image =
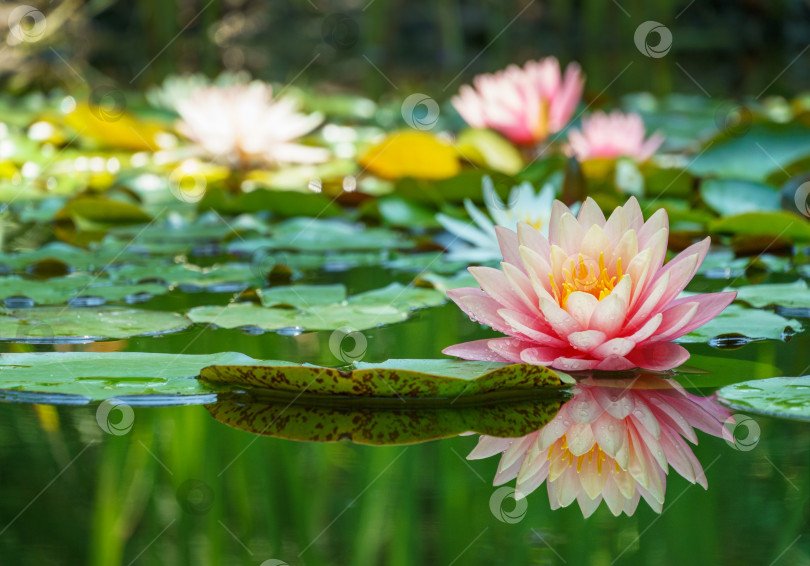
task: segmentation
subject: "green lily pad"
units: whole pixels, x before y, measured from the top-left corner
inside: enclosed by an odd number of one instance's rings
[[[751,285],[725,289],[737,291],[737,300],[742,301],[754,307],[779,306],[789,308],[810,309],[810,290],[806,281],[801,280],[790,283],[768,284]]]
[[[203,306],[190,309],[188,316],[193,322],[213,324],[225,328],[256,327],[271,331],[292,328],[303,330],[333,330],[343,327],[362,330],[385,324],[400,322],[408,318],[411,310],[442,304],[446,299],[442,294],[432,289],[404,286],[398,283],[392,283],[386,287],[352,296],[344,302],[344,291],[337,286],[298,286],[283,288],[282,303],[292,305],[298,308],[270,308],[249,303],[236,303],[223,306]],[[317,298],[318,288],[325,287],[336,299],[340,295],[339,302],[326,304]],[[263,299],[264,305],[279,304],[279,298]],[[297,297],[292,289],[302,289]],[[266,295],[267,289],[261,292]]]
[[[478,281],[465,269],[451,276],[445,276],[435,273],[429,272],[422,275],[422,279],[431,283],[436,290],[444,294],[449,290],[457,288],[468,287],[478,287]]]
[[[111,284],[102,279],[87,275],[76,275],[76,276],[52,278],[44,281],[24,279],[16,276],[12,276],[0,278],[0,299],[6,299],[12,297],[25,297],[37,304],[48,305],[62,304],[78,298],[95,297],[108,301],[115,301],[141,294],[156,295],[167,293],[167,287],[153,283],[141,284]]]
[[[212,324],[222,328],[256,327],[271,331],[285,329],[316,330],[333,330],[346,326],[358,330],[363,330],[381,325],[405,321],[408,317],[408,313],[391,305],[351,305],[345,304],[311,305],[304,310],[279,308],[269,308],[249,303],[234,303],[226,306],[202,306],[191,309],[186,315],[194,322]]]
[[[231,427],[256,434],[298,441],[325,442],[349,440],[355,443],[374,446],[415,444],[471,432],[505,438],[518,438],[541,429],[556,415],[563,401],[561,396],[514,403],[501,403],[476,406],[450,406],[442,408],[404,408],[400,400],[391,400],[388,407],[360,407],[356,397],[342,404],[307,403],[305,393],[294,403],[273,401],[249,402],[236,398],[205,405],[215,419]]]
[[[132,247],[120,249],[116,246],[92,247],[88,250],[57,242],[45,245],[35,250],[11,254],[0,254],[0,264],[5,265],[14,270],[19,270],[44,260],[56,260],[76,270],[91,271],[104,268],[106,266],[118,263],[136,262],[144,260],[145,256],[142,250]]]
[[[348,299],[349,305],[378,306],[390,305],[403,310],[409,310],[441,305],[446,301],[446,297],[442,294],[433,289],[413,286],[404,286],[398,283],[392,283],[385,287],[355,295]]]
[[[802,216],[784,211],[775,211],[771,212],[751,212],[720,218],[709,224],[709,231],[716,233],[728,233],[744,235],[763,235],[803,241],[810,240],[810,223]]]
[[[795,319],[789,319],[769,311],[747,308],[736,304],[732,304],[716,317],[706,324],[676,341],[684,343],[691,343],[712,341],[720,337],[738,338],[740,342],[745,342],[762,339],[775,339],[782,340],[793,331],[798,332],[802,330],[802,323]]]
[[[780,202],[780,193],[776,188],[768,185],[751,181],[735,179],[707,179],[701,185],[700,190],[702,199],[713,209],[724,216],[731,216],[751,212],[777,211],[781,209]]]
[[[127,396],[150,396],[137,402],[141,404],[181,404],[211,402],[210,394],[222,389],[196,379],[201,369],[212,364],[249,364],[253,366],[264,364],[276,364],[285,362],[256,360],[240,353],[229,352],[206,355],[186,355],[132,352],[101,353],[97,352],[49,352],[40,353],[3,354],[0,358],[0,398],[25,398],[34,402],[73,403]],[[208,395],[202,399],[175,398],[179,396],[195,396]],[[57,397],[43,399],[33,394]]]
[[[105,339],[119,339],[145,335],[157,335],[180,331],[190,326],[191,322],[185,317],[176,313],[105,306],[93,308],[49,307],[38,307],[3,311],[0,315],[0,341],[45,343],[84,342]]]
[[[726,139],[712,144],[709,148],[689,163],[688,170],[699,176],[711,176],[740,179],[762,182],[773,173],[779,171],[796,161],[810,155],[810,129],[794,124],[787,125],[773,124],[755,124],[745,135]]]
[[[341,302],[346,299],[346,287],[341,284],[333,285],[307,285],[281,286],[262,289],[258,291],[263,306],[270,307],[281,305],[286,305],[299,308],[305,308],[315,305],[324,305]]]
[[[782,418],[810,421],[810,375],[800,377],[776,377],[767,379],[748,381],[723,387],[718,392],[718,398],[720,402],[736,410]]]
[[[206,268],[202,268],[189,264],[176,264],[156,262],[142,265],[127,265],[108,270],[109,277],[117,281],[142,282],[160,281],[171,287],[178,287],[183,291],[234,292],[253,286],[259,286],[265,283],[265,277],[262,277],[259,267],[249,263],[229,263],[216,265]]]
[[[397,232],[383,228],[369,228],[362,225],[336,220],[304,218],[294,218],[275,225],[272,237],[240,240],[231,243],[228,247],[228,252],[238,255],[250,255],[260,250],[293,250],[327,252],[357,250],[403,249],[412,247],[413,243]]]
[[[439,359],[435,360],[391,360],[381,363],[355,363],[350,371],[304,365],[275,366],[217,365],[202,369],[201,379],[215,383],[244,385],[272,391],[274,395],[301,394],[353,397],[434,400],[463,404],[471,399],[479,402],[518,397],[524,399],[529,392],[538,393],[558,390],[569,377],[544,367],[525,364],[515,364]]]

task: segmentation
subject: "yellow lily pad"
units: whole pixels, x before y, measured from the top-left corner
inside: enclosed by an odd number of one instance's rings
[[[421,131],[399,131],[391,134],[367,151],[360,159],[360,164],[368,171],[382,178],[393,180],[408,177],[419,179],[434,180],[446,179],[457,175],[461,169],[458,153],[456,149],[431,134]]]

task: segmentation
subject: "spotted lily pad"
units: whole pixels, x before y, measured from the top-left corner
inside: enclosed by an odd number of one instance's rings
[[[312,395],[395,398],[401,401],[412,399],[427,400],[432,399],[463,403],[473,398],[477,401],[512,398],[524,398],[531,392],[541,392],[545,389],[558,390],[569,377],[542,366],[454,360],[449,359],[421,360],[402,359],[375,364],[358,362],[349,371],[305,365],[273,366],[220,365],[203,368],[201,378],[212,383],[237,384],[260,388],[277,395],[306,393]]]
[[[76,276],[52,278],[47,280],[32,280],[14,276],[0,278],[0,299],[5,299],[8,306],[11,298],[27,298],[33,303],[47,305],[61,304],[80,299],[98,298],[100,302],[134,298],[140,295],[158,295],[168,292],[165,286],[152,283],[142,284],[112,284],[99,278],[88,275],[74,275]]]
[[[215,419],[231,427],[256,434],[299,441],[330,442],[345,440],[368,445],[404,445],[451,437],[468,432],[508,438],[517,438],[539,430],[556,415],[563,401],[561,395],[521,402],[491,404],[475,406],[466,405],[416,409],[397,400],[388,401],[388,406],[359,406],[356,397],[341,404],[309,404],[303,394],[294,404],[286,401],[249,402],[236,398],[205,405]]]
[[[734,343],[739,342],[743,343],[761,339],[783,339],[793,332],[798,332],[802,330],[802,324],[796,319],[789,319],[772,312],[768,311],[747,308],[736,304],[732,304],[716,317],[694,331],[678,339],[677,342],[688,343],[714,341],[719,338],[728,338]]]
[[[143,404],[189,404],[213,401],[211,394],[221,389],[195,379],[202,368],[212,364],[276,364],[285,362],[256,360],[239,353],[229,352],[206,355],[187,355],[129,352],[102,353],[96,352],[49,352],[43,353],[4,354],[0,358],[0,398],[53,403],[80,403],[122,396],[147,396],[129,402]]]
[[[185,317],[176,313],[106,306],[93,308],[51,307],[39,307],[0,311],[0,341],[44,343],[85,342],[104,339],[119,339],[145,335],[157,335],[180,331],[190,326],[191,322]]]
[[[725,386],[718,391],[718,397],[720,402],[729,406],[736,410],[771,416],[810,421],[810,375],[800,377],[776,377],[767,379],[748,381]]]

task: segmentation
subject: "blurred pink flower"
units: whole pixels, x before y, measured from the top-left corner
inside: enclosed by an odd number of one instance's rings
[[[572,129],[568,132],[568,140],[571,151],[580,162],[590,159],[612,159],[620,157],[629,157],[639,162],[645,161],[651,157],[664,141],[663,135],[656,133],[645,140],[646,132],[642,119],[639,115],[634,113],[626,114],[616,111],[609,114],[598,112],[582,120],[582,130]]]
[[[669,466],[690,482],[708,488],[705,472],[686,441],[697,444],[696,428],[716,437],[724,437],[724,422],[731,415],[712,398],[703,398],[687,393],[676,381],[650,376],[632,380],[600,380],[588,379],[577,384],[573,399],[564,404],[558,414],[540,431],[515,439],[481,436],[477,447],[469,454],[468,459],[480,459],[503,453],[493,484],[500,485],[516,478],[516,499],[524,498],[545,482],[552,509],[568,506],[576,500],[585,516],[590,516],[604,499],[613,515],[634,514],[641,496],[658,513],[662,512]]]
[[[685,348],[670,342],[715,318],[736,296],[735,291],[678,297],[697,271],[709,248],[710,237],[689,247],[664,266],[669,231],[666,210],[659,209],[645,222],[637,200],[633,197],[623,206],[617,207],[607,220],[594,200],[588,197],[576,217],[559,200],[553,203],[548,239],[526,223],[518,223],[517,233],[502,227],[495,227],[502,255],[501,270],[484,266],[468,268],[482,288],[461,288],[448,291],[448,296],[473,319],[509,337],[479,340],[447,347],[443,353],[464,359],[537,364],[568,371],[587,370],[621,370],[637,367],[658,370],[674,368],[690,357]]]
[[[211,159],[242,168],[265,165],[274,166],[286,163],[313,163],[325,161],[329,155],[326,149],[291,143],[313,130],[323,121],[319,114],[306,115],[296,112],[296,102],[288,98],[273,100],[271,87],[265,83],[254,82],[223,87],[217,86],[206,86],[195,89],[189,97],[177,103],[177,110],[181,118],[178,130],[203,150]]]
[[[546,139],[549,135],[562,129],[571,119],[582,95],[584,82],[579,66],[574,63],[569,64],[563,77],[558,60],[552,56],[538,61],[529,61],[521,68],[513,64],[498,73],[477,75],[473,80],[474,88],[467,85],[462,86],[458,95],[451,99],[454,107],[469,125],[478,128],[490,128],[498,131],[515,143],[530,145]]]

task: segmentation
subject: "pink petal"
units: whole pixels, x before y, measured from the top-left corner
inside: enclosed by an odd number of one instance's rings
[[[487,346],[490,339],[484,339],[453,345],[442,350],[443,354],[469,360],[473,360],[499,362],[505,362],[510,361],[498,355]]]
[[[635,348],[631,353],[625,357],[640,368],[658,371],[662,371],[674,368],[686,362],[689,358],[689,352],[681,346],[670,342],[661,342]]]

